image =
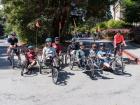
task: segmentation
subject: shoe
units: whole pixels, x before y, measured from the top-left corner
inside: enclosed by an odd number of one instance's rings
[[[31,70],[27,69],[27,70],[24,74],[30,75],[31,74]]]
[[[7,57],[7,60],[10,60],[10,57]]]

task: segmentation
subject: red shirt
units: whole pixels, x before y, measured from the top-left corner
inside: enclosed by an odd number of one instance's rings
[[[124,39],[123,35],[119,35],[117,33],[114,37],[114,41],[116,44],[121,43],[125,40]]]
[[[56,49],[56,52],[59,56],[59,54],[62,50],[62,46],[59,44],[54,43],[53,42],[52,47]]]
[[[27,52],[26,54],[26,58],[30,61],[34,60],[36,56],[35,52]]]

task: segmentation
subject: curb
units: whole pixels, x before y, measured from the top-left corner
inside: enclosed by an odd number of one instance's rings
[[[124,56],[125,55],[131,60],[135,61],[137,64],[140,64],[140,58],[133,54],[125,50],[123,52]]]

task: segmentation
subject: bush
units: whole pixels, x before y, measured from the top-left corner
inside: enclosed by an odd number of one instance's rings
[[[96,28],[98,27],[102,30],[113,28],[116,29],[118,28],[122,28],[126,26],[128,24],[121,20],[115,20],[111,19],[111,20],[97,24],[96,25],[95,29]]]

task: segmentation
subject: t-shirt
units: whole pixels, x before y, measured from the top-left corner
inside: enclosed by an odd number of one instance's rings
[[[105,50],[99,50],[97,53],[97,55],[101,55],[102,57],[106,55],[107,54]]]
[[[36,56],[35,52],[27,52],[26,55],[27,59],[30,61],[34,60]]]
[[[124,39],[123,35],[118,35],[117,33],[114,37],[114,42],[116,42],[116,44],[122,43],[124,40]]]
[[[76,53],[77,60],[78,59],[84,59],[86,55],[84,50],[79,49]]]
[[[8,38],[8,43],[12,44],[10,45],[16,45],[14,44],[18,43],[18,39],[16,38],[12,39],[14,38]]]
[[[55,57],[56,56],[56,52],[55,48],[51,47],[44,47],[43,50],[43,55],[44,53],[46,58],[52,57]]]

